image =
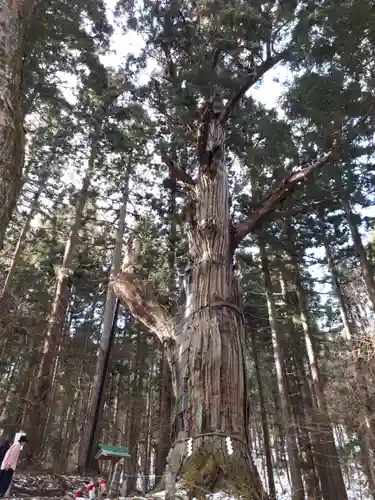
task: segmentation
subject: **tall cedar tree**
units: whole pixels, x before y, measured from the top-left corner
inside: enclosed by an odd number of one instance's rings
[[[149,100],[171,131],[178,132],[190,151],[188,164],[179,164],[163,152],[163,158],[173,172],[174,179],[185,191],[187,200],[185,209],[190,264],[186,270],[186,301],[183,314],[173,318],[152,292],[145,276],[139,242],[132,242],[122,271],[114,282],[115,291],[131,310],[164,344],[171,369],[176,402],[172,444],[168,459],[168,472],[185,478],[191,486],[192,493],[199,497],[206,491],[224,490],[253,499],[267,498],[250,454],[249,446],[243,313],[239,285],[233,263],[234,252],[243,239],[260,224],[298,184],[332,159],[336,148],[331,148],[321,158],[290,175],[241,222],[233,223],[230,218],[230,198],[225,150],[225,137],[231,126],[232,115],[249,89],[280,61],[291,58],[296,48],[301,48],[300,35],[307,33],[314,22],[314,11],[288,6],[273,10],[268,2],[260,2],[253,7],[237,3],[206,2],[202,4],[174,1],[170,2],[145,2],[141,15],[133,19],[140,30],[150,35],[146,50],[159,59],[161,67],[159,78],[153,77],[147,90]],[[286,45],[285,26],[289,27],[290,42]],[[186,447],[190,439],[193,452],[186,454]],[[233,454],[227,444],[227,437],[232,442]]]

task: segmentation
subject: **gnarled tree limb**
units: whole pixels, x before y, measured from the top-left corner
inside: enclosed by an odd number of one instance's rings
[[[196,181],[181,167],[173,160],[167,157],[167,155],[162,151],[162,158],[165,163],[170,167],[171,177],[173,180],[178,181],[185,185],[192,186],[196,186]]]
[[[126,304],[132,314],[138,319],[152,332],[156,335],[162,343],[172,341],[174,337],[174,333],[173,320],[166,307],[162,305],[158,302],[151,289],[150,283],[141,279],[132,265],[126,267],[120,272],[112,283],[113,288],[116,295],[120,300]]]
[[[112,282],[114,292],[119,299],[126,304],[132,314],[138,319],[152,332],[158,336],[159,340],[163,343],[172,341],[174,337],[174,326],[172,317],[165,306],[158,301],[152,290],[151,284],[142,275],[142,266],[141,243],[137,238],[131,237],[127,244],[127,250],[123,266],[120,272]]]
[[[168,75],[171,83],[176,90],[177,87],[177,75],[176,66],[173,60],[171,55],[170,46],[166,40],[162,40],[161,44],[160,44],[165,56],[167,64],[168,71]]]
[[[248,219],[237,224],[234,228],[234,242],[236,247],[240,243],[242,239],[255,229],[256,227],[266,216],[275,211],[280,202],[293,192],[297,185],[304,181],[315,171],[321,168],[331,160],[334,154],[334,149],[313,163],[303,168],[297,172],[291,174],[284,179],[279,187],[268,195],[264,200],[259,203],[259,207],[256,211],[252,213]]]
[[[279,62],[286,58],[286,57],[290,51],[290,47],[281,52],[270,57],[269,57],[252,71],[247,78],[243,84],[227,103],[221,115],[220,120],[223,125],[227,120],[233,111],[239,101],[243,98],[246,93],[254,84],[260,80],[265,73],[273,67]]]

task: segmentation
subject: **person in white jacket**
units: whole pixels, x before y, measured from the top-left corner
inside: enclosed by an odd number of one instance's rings
[[[12,481],[13,475],[16,468],[20,453],[24,443],[28,441],[26,435],[22,433],[21,437],[16,435],[15,441],[10,447],[6,453],[2,462],[0,470],[0,498],[4,497]]]

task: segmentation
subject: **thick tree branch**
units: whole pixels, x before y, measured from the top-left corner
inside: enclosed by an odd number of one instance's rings
[[[216,70],[216,68],[218,64],[221,52],[221,48],[216,48],[214,51],[212,61],[212,69]]]
[[[165,56],[167,64],[168,74],[171,83],[176,90],[177,88],[177,74],[176,67],[171,54],[170,47],[167,41],[163,40],[160,44]]]
[[[279,62],[283,60],[287,55],[291,49],[288,48],[280,53],[268,58],[258,66],[254,68],[254,70],[247,78],[244,83],[228,102],[223,111],[220,118],[221,123],[224,124],[227,120],[240,100],[243,98],[246,93],[255,83],[259,81],[266,72],[273,67]]]
[[[320,201],[313,201],[310,203],[297,206],[292,209],[286,211],[279,209],[275,209],[270,215],[274,216],[274,219],[291,216],[294,217],[300,215],[305,215],[313,213],[322,209],[332,207],[332,209],[339,206],[337,201],[332,195],[332,198],[328,198]],[[256,209],[260,208],[261,202],[257,204]]]
[[[292,194],[298,184],[303,182],[315,171],[321,168],[331,160],[334,154],[333,149],[315,162],[303,168],[299,171],[291,174],[285,178],[277,189],[271,193],[259,204],[259,208],[246,220],[237,224],[234,229],[234,241],[236,246],[240,243],[243,238],[255,229],[258,224],[267,216],[276,210],[277,206],[288,196]]]
[[[141,250],[141,243],[137,237],[131,237],[128,242],[126,255],[123,266],[120,272],[112,282],[114,292],[118,298],[126,304],[133,315],[138,319],[152,332],[157,335],[161,342],[172,342],[174,338],[174,327],[173,320],[166,306],[157,299],[153,293],[151,284],[143,275],[143,270]]]
[[[171,177],[174,181],[179,181],[183,184],[190,186],[195,186],[196,182],[187,172],[174,161],[168,157],[163,151],[161,155],[164,162],[170,167]]]
[[[151,289],[151,284],[139,277],[137,272],[131,264],[120,272],[112,283],[113,289],[117,297],[126,304],[132,314],[143,323],[146,327],[157,336],[162,343],[167,342],[171,342],[174,338],[173,320],[166,307],[158,302]]]

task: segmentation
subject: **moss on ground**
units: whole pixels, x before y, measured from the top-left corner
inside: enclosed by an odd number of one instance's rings
[[[195,497],[199,500],[206,499],[206,495],[214,492],[221,491],[233,496],[238,499],[243,498],[247,500],[264,500],[267,498],[259,491],[258,482],[242,454],[235,454],[229,457],[219,451],[211,452],[204,452],[197,449],[191,456],[187,458],[182,468],[181,477],[186,483],[188,490],[189,498]]]

